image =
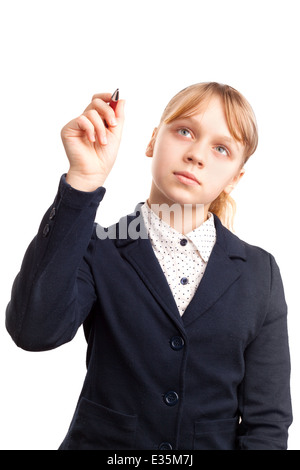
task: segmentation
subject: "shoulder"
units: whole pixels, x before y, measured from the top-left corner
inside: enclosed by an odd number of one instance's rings
[[[231,236],[235,239],[235,243],[240,243],[244,248],[247,255],[248,256],[252,256],[257,257],[257,256],[264,259],[271,259],[269,258],[274,256],[267,250],[260,246],[255,245],[248,242],[238,237],[236,234],[229,232]]]
[[[274,257],[271,253],[262,247],[251,244],[240,238],[225,227],[222,224],[218,218],[214,215],[217,238],[217,242],[228,255],[232,259],[241,259],[244,263],[244,267],[250,269],[259,276],[263,273],[269,272],[271,275],[272,269],[278,269],[278,267]]]
[[[144,239],[148,238],[148,234],[142,213],[141,208],[144,203],[138,203],[133,212],[121,217],[117,222],[107,227],[104,226],[98,223],[95,223],[92,237],[93,240],[98,242],[105,241],[117,247],[125,245],[134,241],[140,238]]]
[[[242,273],[249,287],[254,285],[257,293],[262,291],[269,292],[276,290],[280,293],[283,291],[283,288],[281,272],[274,255],[262,247],[251,244],[243,240],[223,226],[220,231],[219,229],[220,238],[224,238],[221,244],[231,260],[233,260],[238,270]]]

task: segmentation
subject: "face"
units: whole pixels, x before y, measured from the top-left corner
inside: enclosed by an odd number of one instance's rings
[[[155,204],[203,204],[207,212],[210,205],[219,195],[223,191],[229,194],[244,173],[242,167],[244,146],[232,138],[228,128],[222,102],[219,97],[213,97],[205,107],[199,113],[187,118],[179,118],[168,124],[162,124],[159,128],[154,130],[153,136],[147,148],[146,155],[152,158],[152,185],[148,204]]]

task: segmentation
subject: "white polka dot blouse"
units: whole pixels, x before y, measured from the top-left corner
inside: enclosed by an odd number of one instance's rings
[[[216,240],[216,233],[213,214],[208,213],[208,219],[201,225],[189,233],[184,235],[171,227],[154,213],[146,202],[141,207],[141,211],[151,244],[155,254],[166,277],[168,283],[173,295],[180,314],[182,315],[193,297],[204,274],[205,269]]]

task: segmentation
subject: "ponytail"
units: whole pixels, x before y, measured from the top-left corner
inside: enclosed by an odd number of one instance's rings
[[[236,204],[233,198],[228,194],[223,192],[210,204],[209,211],[216,215],[221,221],[224,226],[230,230],[234,232],[233,226],[234,218],[236,211]]]

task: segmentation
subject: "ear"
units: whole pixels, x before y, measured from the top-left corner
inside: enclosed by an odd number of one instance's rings
[[[236,186],[245,173],[245,169],[243,167],[238,173],[232,180],[231,183],[224,188],[223,192],[229,195]]]
[[[146,149],[146,151],[145,153],[147,157],[152,157],[153,155],[154,146],[157,132],[158,128],[154,128],[151,139]]]

